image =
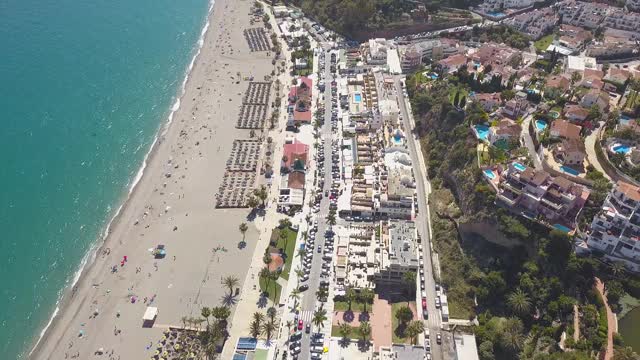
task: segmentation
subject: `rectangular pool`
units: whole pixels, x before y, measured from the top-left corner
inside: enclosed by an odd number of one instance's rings
[[[553,227],[565,233],[569,233],[571,230],[571,229],[561,224],[554,224]]]
[[[356,93],[355,95],[354,93],[354,101],[358,103],[360,103],[362,100],[361,94],[360,93]]]
[[[515,168],[520,171],[524,171],[526,170],[526,166],[523,165],[523,164],[516,162],[514,163],[513,164],[514,168]]]
[[[576,170],[570,167],[566,166],[561,166],[560,169],[564,172],[574,176],[578,176],[579,174],[580,173]]]

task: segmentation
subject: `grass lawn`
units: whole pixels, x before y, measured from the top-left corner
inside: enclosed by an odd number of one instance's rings
[[[264,292],[266,291],[269,295],[268,294],[269,299],[274,300],[274,291],[275,293],[275,299],[274,303],[276,304],[279,303],[279,299],[281,294],[281,286],[274,280],[269,281],[267,289],[267,280],[262,278],[260,278],[259,283],[261,291]]]
[[[405,344],[409,344],[411,340],[407,337],[404,337],[398,330],[399,322],[395,315],[398,310],[403,307],[407,305],[407,301],[402,301],[404,302],[392,303],[392,340],[394,344],[399,344],[403,343]],[[411,303],[415,306],[415,302],[412,301]]]
[[[276,247],[284,249],[284,252],[286,256],[285,261],[284,267],[280,276],[288,281],[292,260],[296,254],[295,247],[297,232],[289,228],[282,230],[278,228],[275,228],[272,233],[271,237],[272,241],[277,241]],[[279,235],[281,231],[285,231],[287,233],[287,237],[286,244],[284,240],[280,240]]]
[[[311,52],[311,53],[307,58],[307,64],[308,64],[307,68],[303,69],[295,69],[294,71],[296,75],[301,76],[307,76],[312,73],[313,67],[313,52]]]
[[[351,339],[355,339],[359,338],[360,334],[359,335],[358,327],[350,327],[350,331],[347,337]],[[334,337],[342,337],[342,335],[340,332],[340,327],[341,326],[333,325],[331,329],[331,336]]]
[[[335,302],[334,303],[334,311],[348,311],[349,307],[348,302],[344,301],[337,301]],[[354,312],[363,312],[365,309],[364,305],[359,302],[356,301],[352,302],[351,310]],[[371,304],[369,304],[365,307],[367,311],[371,311]]]
[[[534,42],[534,46],[538,52],[544,52],[553,41],[554,39],[554,35],[552,34],[548,34],[550,35],[545,36]]]

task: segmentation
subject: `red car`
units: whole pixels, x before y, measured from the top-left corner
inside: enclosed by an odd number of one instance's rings
[[[303,328],[303,322],[304,321],[300,320],[298,322],[298,330],[302,330]]]
[[[426,298],[422,298],[422,306],[424,310],[425,308],[426,310],[427,306]]]

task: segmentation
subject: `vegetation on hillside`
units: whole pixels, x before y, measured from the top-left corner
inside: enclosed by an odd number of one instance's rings
[[[283,2],[292,4],[300,8],[306,15],[338,33],[349,35],[361,30],[381,30],[403,21],[412,14],[416,15],[417,5],[424,4],[425,8],[424,12],[419,11],[418,17],[425,19],[441,11],[443,7],[449,7],[465,9],[480,2],[475,0],[421,0],[417,1],[397,0],[290,0]],[[470,16],[466,14],[460,17]]]
[[[609,302],[614,310],[618,309],[618,301],[625,293],[636,294],[640,291],[640,281],[623,274],[618,264],[607,265],[594,258],[579,258],[573,252],[573,240],[565,234],[515,215],[496,205],[494,191],[483,181],[477,158],[477,142],[470,129],[470,124],[486,121],[486,116],[480,108],[472,104],[464,110],[451,101],[451,94],[470,89],[463,72],[425,85],[410,75],[406,82],[416,120],[415,132],[420,136],[430,179],[434,190],[431,196],[433,233],[432,240],[439,255],[442,271],[442,282],[448,292],[451,316],[478,317],[479,325],[475,329],[481,359],[590,359],[606,345],[606,317],[603,304],[593,287],[595,276],[601,277],[607,287]],[[458,232],[458,225],[466,223],[479,223],[497,228],[513,244],[510,249],[483,240],[481,233],[472,241],[463,239]],[[573,334],[573,305],[578,307],[580,319],[580,337],[578,342],[568,339],[566,345],[576,350],[569,354],[561,353],[558,343],[563,332]],[[606,194],[607,187],[603,186],[602,195]]]

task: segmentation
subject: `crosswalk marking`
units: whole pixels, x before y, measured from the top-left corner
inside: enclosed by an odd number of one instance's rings
[[[301,311],[300,314],[299,319],[303,320],[304,323],[311,322],[313,318],[313,311],[309,310],[304,310],[306,311]]]

